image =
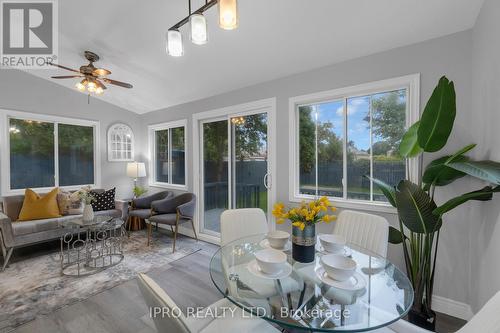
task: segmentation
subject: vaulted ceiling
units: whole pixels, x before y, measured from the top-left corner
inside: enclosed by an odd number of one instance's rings
[[[105,0],[68,1],[59,0],[59,63],[74,68],[84,64],[83,50],[91,50],[101,55],[101,61],[96,64],[112,71],[110,78],[132,83],[135,87],[131,90],[111,86],[101,99],[140,114],[218,94],[300,72],[465,30],[473,27],[483,0],[239,0],[240,27],[233,31],[222,31],[217,24],[217,9],[213,8],[207,12],[209,31],[209,43],[200,47],[189,43],[187,25],[183,28],[185,55],[179,58],[167,56],[165,50],[165,34],[168,28],[187,15],[187,0]],[[69,73],[59,70],[36,70],[29,73],[48,79],[52,75]],[[74,90],[75,80],[58,80],[57,83]],[[194,8],[201,6],[205,1],[192,0]]]

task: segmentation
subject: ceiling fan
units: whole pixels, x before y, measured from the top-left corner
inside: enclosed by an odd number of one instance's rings
[[[111,71],[103,68],[96,68],[93,63],[99,60],[98,55],[90,51],[85,51],[84,54],[85,57],[90,63],[82,66],[77,70],[57,64],[51,63],[48,64],[79,74],[74,75],[60,76],[52,76],[52,78],[57,79],[84,78],[81,81],[76,83],[75,87],[82,92],[87,91],[89,94],[94,93],[97,95],[102,95],[105,89],[107,89],[104,83],[118,86],[126,88],[133,88],[131,84],[110,79],[106,76],[111,75]]]

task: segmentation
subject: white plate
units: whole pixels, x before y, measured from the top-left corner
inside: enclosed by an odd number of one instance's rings
[[[285,264],[283,269],[275,274],[269,274],[262,272],[256,260],[254,259],[248,263],[247,267],[248,271],[258,277],[269,279],[282,279],[288,277],[292,272],[292,266],[288,263]]]
[[[319,241],[316,242],[316,246],[315,248],[317,252],[324,254],[341,254],[340,252],[338,253],[329,252],[325,250],[322,246]],[[343,255],[347,257],[352,257],[352,250],[347,246],[345,246],[343,250]]]
[[[322,266],[318,266],[315,270],[317,277],[324,283],[328,285],[339,289],[351,291],[358,291],[364,289],[366,286],[366,282],[364,278],[360,273],[356,272],[354,274],[352,277],[345,281],[339,281],[335,280],[328,276],[326,272]]]
[[[290,251],[292,247],[292,243],[289,241],[286,243],[284,247],[280,249],[271,247],[271,246],[268,239],[263,239],[259,244],[261,247],[266,248],[270,248],[282,251]]]

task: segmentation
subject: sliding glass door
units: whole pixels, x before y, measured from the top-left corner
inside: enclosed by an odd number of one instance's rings
[[[225,209],[240,208],[262,208],[267,215],[268,209],[269,170],[268,147],[268,113],[257,113],[244,115],[234,115],[227,117],[202,121],[200,125],[202,154],[201,166],[202,204],[200,227],[202,232],[217,236],[220,232],[220,215]]]

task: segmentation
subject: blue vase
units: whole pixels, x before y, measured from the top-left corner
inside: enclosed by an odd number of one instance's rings
[[[302,231],[299,227],[292,226],[292,255],[293,259],[299,262],[304,263],[309,263],[314,261],[315,257],[315,248],[316,240],[315,225],[311,224],[306,226]]]

